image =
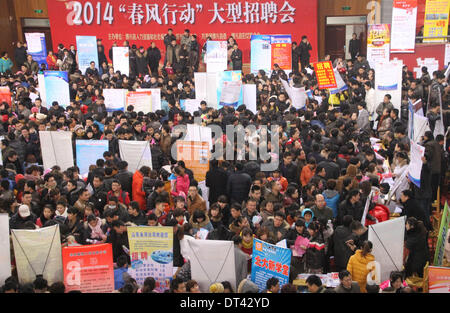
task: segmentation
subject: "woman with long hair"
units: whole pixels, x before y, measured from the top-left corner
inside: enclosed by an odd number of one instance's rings
[[[364,293],[368,292],[366,290],[367,276],[371,271],[371,266],[368,264],[375,261],[375,257],[371,254],[373,246],[372,242],[368,241],[365,241],[362,246],[362,249],[357,250],[354,255],[350,257],[347,266],[347,270],[351,273],[352,279],[358,283],[362,292]]]
[[[423,277],[423,270],[426,263],[429,259],[428,237],[428,233],[422,221],[417,220],[415,217],[409,217],[406,222],[405,226],[406,230],[406,235],[405,246],[408,252],[407,257],[405,264],[405,271],[406,277],[413,276],[411,275],[416,274],[420,277]]]

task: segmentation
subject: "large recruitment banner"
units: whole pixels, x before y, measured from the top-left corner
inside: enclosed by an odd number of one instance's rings
[[[44,71],[44,75],[46,100],[48,106],[51,106],[54,101],[57,101],[60,106],[65,108],[70,105],[69,80],[68,76],[68,72],[62,71]]]
[[[45,34],[43,33],[25,33],[25,37],[27,44],[27,53],[31,55],[32,55],[34,61],[35,61],[39,64],[39,68],[42,64],[44,64],[48,67],[47,60],[46,62],[47,55],[47,51]]]
[[[253,247],[251,275],[251,279],[258,287],[261,291],[265,289],[267,280],[272,277],[278,278],[281,286],[289,282],[289,276],[291,260],[291,250],[270,244],[254,238]]]
[[[390,29],[389,24],[374,24],[372,25],[368,25],[367,51],[367,60],[371,68],[374,68],[377,62],[389,62],[390,54]]]
[[[426,3],[424,25],[424,37],[436,37],[440,36],[445,37],[448,33],[448,18],[450,7],[450,1],[446,0],[427,0]],[[445,38],[439,38],[435,39],[424,39],[423,42],[445,42],[448,40]]]
[[[152,92],[150,91],[141,91],[139,92],[128,92],[126,96],[126,107],[133,105],[134,109],[135,112],[139,112],[141,111],[145,114],[152,112]]]
[[[417,14],[417,0],[394,0],[393,4],[392,19],[391,46],[391,53],[413,53],[415,46],[415,37]]]
[[[103,159],[103,153],[109,150],[109,144],[108,140],[76,140],[76,163],[80,170],[80,174],[84,175],[88,174],[90,165],[95,165],[98,159]]]
[[[97,41],[96,36],[76,36],[78,60],[79,67],[82,73],[85,75],[86,69],[90,67],[90,62],[95,61],[95,66],[98,70],[101,66],[98,62],[98,54]]]
[[[166,289],[170,289],[170,283],[173,273],[173,227],[150,227],[142,226],[140,227],[128,227],[127,231],[130,249],[131,261],[131,266],[127,272],[135,279],[138,284],[142,285],[147,277],[153,277],[156,281],[156,291],[162,292]]]
[[[92,245],[65,247],[62,250],[62,255],[65,287],[67,292],[73,290],[78,290],[84,293],[110,293],[114,291],[114,268],[113,263],[112,248],[111,244],[97,244]]]
[[[230,36],[234,37],[243,53],[243,63],[250,63],[250,40],[252,35],[265,34],[292,34],[293,40],[300,42],[302,34],[308,36],[313,48],[311,62],[317,61],[317,41],[318,33],[317,28],[310,25],[317,25],[318,0],[305,1],[287,0],[254,0],[246,1],[242,0],[222,1],[199,0],[193,1],[179,0],[165,1],[138,0],[128,1],[94,0],[63,1],[57,0],[47,0],[48,6],[48,14],[51,25],[53,44],[55,52],[57,44],[62,43],[67,46],[75,42],[75,35],[87,36],[95,34],[98,38],[102,38],[107,52],[115,41],[120,47],[125,40],[138,46],[149,47],[153,40],[164,54],[165,48],[163,40],[168,28],[173,28],[175,34],[180,35],[187,29],[197,36],[201,47],[209,36],[213,41],[226,40]]]

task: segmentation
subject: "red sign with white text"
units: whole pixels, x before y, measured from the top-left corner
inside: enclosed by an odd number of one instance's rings
[[[102,40],[108,60],[108,52],[114,41],[121,47],[126,39],[132,45],[141,46],[148,48],[153,40],[161,51],[163,63],[165,49],[163,39],[168,29],[172,28],[179,42],[180,37],[185,29],[189,29],[192,34],[196,34],[201,47],[209,35],[214,40],[226,40],[230,36],[234,37],[243,53],[243,63],[250,63],[250,40],[252,34],[292,34],[293,41],[300,42],[302,36],[306,35],[313,46],[311,62],[317,61],[317,0],[302,1],[292,0],[244,0],[198,0],[194,1],[178,0],[173,0],[169,2],[152,0],[81,0],[77,1],[61,0],[47,0],[54,49],[61,42],[67,47],[71,44],[75,44],[75,36],[96,36]]]
[[[319,89],[332,89],[337,88],[337,84],[336,80],[331,62],[332,61],[327,61],[325,62],[320,62],[314,63],[314,69],[316,74],[319,87]]]

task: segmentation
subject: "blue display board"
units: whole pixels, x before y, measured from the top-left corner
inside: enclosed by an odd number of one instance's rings
[[[76,140],[76,163],[80,170],[80,174],[83,175],[87,174],[89,171],[89,166],[95,164],[98,159],[103,159],[103,153],[109,149],[109,141],[105,140]]]
[[[68,73],[64,71],[44,71],[44,78],[46,94],[46,102],[48,107],[51,107],[53,102],[57,101],[59,105],[65,108],[70,105],[70,99],[69,84]]]
[[[77,51],[79,68],[84,75],[86,71],[86,69],[90,67],[90,62],[93,61],[95,62],[95,66],[98,70],[100,68],[100,64],[98,64],[98,54],[97,41],[96,36],[76,36]]]

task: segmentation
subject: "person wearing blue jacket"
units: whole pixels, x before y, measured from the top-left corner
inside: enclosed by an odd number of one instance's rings
[[[340,197],[340,196],[339,192],[335,189],[336,187],[336,180],[330,179],[329,178],[326,185],[327,189],[323,191],[322,195],[324,196],[326,203],[327,206],[332,209],[333,214],[333,218],[336,218],[338,213],[338,208]]]
[[[10,58],[9,60],[8,53],[6,52],[2,52],[2,56],[0,59],[0,73],[4,73],[9,70],[13,67],[13,63]]]

